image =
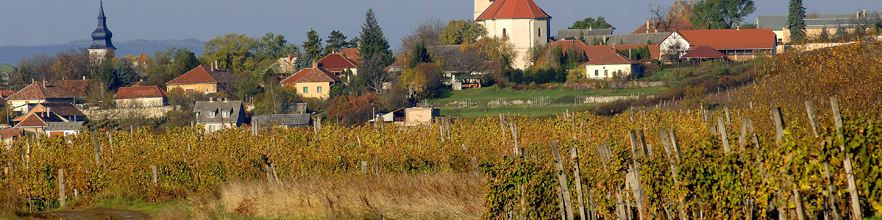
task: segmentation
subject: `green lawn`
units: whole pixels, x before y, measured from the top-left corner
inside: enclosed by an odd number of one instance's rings
[[[504,113],[522,114],[537,117],[551,115],[567,111],[584,111],[595,105],[593,104],[577,105],[573,103],[575,98],[579,97],[594,96],[650,95],[662,93],[666,88],[662,87],[623,89],[572,90],[566,90],[561,87],[553,89],[522,90],[518,91],[510,88],[500,88],[496,86],[457,91],[447,91],[441,98],[426,100],[430,104],[441,109],[441,115],[464,117],[479,117]],[[501,98],[509,101],[518,100],[529,100],[541,97],[547,97],[551,104],[542,106],[530,105],[513,105],[497,107],[488,106],[487,103]],[[458,108],[450,103],[457,101],[470,101],[475,104],[469,107]]]
[[[440,97],[442,98],[426,100],[431,103],[436,103],[436,106],[441,107],[451,102],[471,99],[472,102],[487,102],[503,98],[510,100],[529,100],[533,98],[544,97],[549,97],[553,99],[565,97],[573,97],[568,100],[572,101],[572,98],[590,96],[610,96],[633,95],[641,94],[648,95],[663,93],[664,87],[657,87],[626,89],[608,89],[586,90],[568,90],[560,88],[556,89],[548,89],[524,90],[516,91],[510,88],[501,89],[496,86],[482,88],[456,91],[448,91]]]

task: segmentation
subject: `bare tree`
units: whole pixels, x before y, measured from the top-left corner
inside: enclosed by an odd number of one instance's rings
[[[673,20],[670,16],[670,10],[660,5],[650,5],[649,11],[651,18],[650,16],[649,26],[647,31],[654,32],[666,32],[668,28],[672,26]]]
[[[411,30],[411,33],[401,39],[401,47],[398,49],[397,54],[406,54],[410,52],[409,50],[413,48],[417,43],[422,42],[428,47],[438,45],[439,37],[443,31],[446,26],[440,19],[434,18],[429,18],[429,19],[422,21],[419,26]]]

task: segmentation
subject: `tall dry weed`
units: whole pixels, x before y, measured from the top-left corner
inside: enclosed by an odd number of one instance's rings
[[[327,218],[336,219],[355,218],[374,219],[397,218],[434,219],[440,218],[473,219],[479,218],[482,211],[483,197],[485,182],[483,178],[468,174],[433,174],[431,175],[403,175],[376,177],[353,176],[343,177],[305,178],[278,183],[247,181],[232,182],[221,186],[221,202],[226,212],[243,217],[291,218],[306,219]]]

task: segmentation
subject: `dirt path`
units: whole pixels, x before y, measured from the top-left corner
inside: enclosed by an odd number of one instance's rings
[[[49,212],[32,214],[22,218],[27,220],[50,219],[64,219],[87,220],[145,220],[149,219],[149,216],[140,212],[99,208],[97,209],[92,209],[75,211],[71,211]]]

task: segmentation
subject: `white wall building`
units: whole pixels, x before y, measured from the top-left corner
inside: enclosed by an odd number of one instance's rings
[[[547,14],[532,0],[475,0],[475,21],[485,27],[488,32],[488,37],[499,37],[508,36],[515,49],[515,56],[512,61],[513,68],[521,69],[526,68],[529,63],[527,55],[530,48],[538,44],[547,44],[549,38],[551,17]]]

